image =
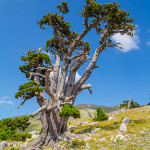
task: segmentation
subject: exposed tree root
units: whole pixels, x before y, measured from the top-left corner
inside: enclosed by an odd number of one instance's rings
[[[59,142],[65,139],[69,142],[70,142],[70,139],[75,138],[83,138],[87,137],[85,135],[77,134],[66,132],[60,136],[56,138],[57,137],[53,137],[48,134],[45,136],[42,135],[37,139],[29,146],[22,149],[23,150],[42,150],[42,147],[56,147],[58,150],[60,147],[60,146]]]

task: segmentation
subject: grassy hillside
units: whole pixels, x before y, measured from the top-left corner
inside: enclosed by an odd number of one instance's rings
[[[59,149],[65,150],[74,149],[79,150],[77,149],[88,150],[99,150],[97,149],[104,150],[104,149],[111,150],[150,150],[150,106],[146,106],[142,107],[128,110],[124,109],[116,111],[109,113],[106,114],[114,118],[111,120],[102,121],[98,122],[93,122],[91,118],[88,117],[87,111],[82,109],[80,110],[81,114],[81,118],[76,119],[70,118],[68,124],[68,133],[72,136],[70,140],[70,141],[63,140],[59,143],[60,145]],[[35,120],[38,116],[37,117],[30,120],[31,124],[29,128],[28,127],[28,131],[32,131],[34,130],[39,131],[41,127],[40,121],[35,121]],[[127,131],[125,132],[120,132],[120,126],[123,118],[127,118],[125,117],[130,117],[131,122],[127,127]],[[51,147],[43,147],[43,150],[55,149],[57,148]],[[92,115],[94,116],[96,112],[95,110],[91,110]],[[33,140],[33,139],[29,139],[28,144],[30,144]],[[21,144],[17,143],[16,147],[21,147]],[[7,150],[10,148],[7,148],[3,150]]]
[[[106,113],[107,113],[118,110],[119,109],[119,105],[114,106],[110,107],[98,105],[90,104],[79,104],[74,106],[79,109],[85,108],[89,108],[90,105],[90,109],[94,109],[95,110],[99,107]]]

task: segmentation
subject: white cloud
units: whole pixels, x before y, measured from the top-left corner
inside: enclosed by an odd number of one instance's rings
[[[119,49],[118,47],[118,49],[123,52],[127,52],[132,50],[139,49],[138,44],[140,42],[139,37],[137,34],[137,31],[134,31],[133,33],[133,37],[130,36],[126,34],[122,35],[119,33],[115,34],[112,36],[112,40],[116,43],[121,43],[121,45],[120,46],[124,49]]]
[[[75,83],[81,78],[81,77],[78,72],[76,72]],[[53,72],[51,72],[50,75],[50,77],[53,77]],[[60,77],[61,72],[61,68],[60,67],[59,75]],[[68,80],[68,75],[66,78],[66,83]]]
[[[76,74],[75,82],[77,82],[81,77],[77,71]]]
[[[10,101],[10,97],[6,96],[3,96],[0,100],[0,104],[14,104],[12,103],[14,102]]]
[[[149,41],[145,44],[148,46],[150,46],[150,41]]]

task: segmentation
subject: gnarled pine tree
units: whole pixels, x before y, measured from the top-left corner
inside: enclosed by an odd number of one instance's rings
[[[73,105],[78,94],[87,88],[91,92],[91,85],[85,83],[91,74],[94,68],[97,68],[96,63],[100,54],[108,47],[112,47],[116,46],[119,47],[118,43],[113,43],[110,37],[117,33],[126,34],[132,36],[132,33],[135,28],[135,25],[131,24],[133,22],[133,18],[129,18],[129,13],[123,10],[119,10],[119,5],[115,2],[108,4],[101,4],[96,2],[96,0],[85,0],[85,4],[83,10],[79,13],[84,19],[84,30],[79,34],[76,32],[71,30],[69,23],[64,20],[64,15],[70,12],[69,11],[68,5],[66,2],[61,2],[63,3],[56,8],[59,10],[54,13],[49,13],[42,18],[38,23],[42,29],[44,29],[49,26],[52,27],[54,37],[46,42],[45,50],[55,57],[55,61],[54,65],[49,58],[47,54],[41,52],[41,48],[34,51],[31,50],[27,52],[28,56],[24,56],[20,59],[25,62],[25,65],[21,66],[20,69],[24,74],[25,72],[27,78],[31,81],[19,87],[19,91],[16,95],[16,98],[22,97],[25,100],[20,104],[23,105],[25,101],[35,96],[40,107],[36,112],[29,116],[32,117],[40,113],[40,119],[43,127],[43,131],[40,137],[32,143],[31,147],[48,146],[54,144],[58,137],[63,134],[67,130],[67,126],[68,116],[62,115],[61,111],[63,106]],[[91,48],[89,43],[83,40],[83,39],[91,29],[95,29],[97,34],[100,36],[99,41],[100,45],[95,51],[93,57],[89,57]],[[84,73],[80,79],[75,83],[75,78],[78,70],[90,58],[90,62]],[[44,95],[44,91],[50,96],[48,100]],[[68,79],[66,82],[67,74],[69,73]],[[73,113],[79,116],[78,112]],[[53,75],[49,76],[52,71]],[[70,106],[68,109],[72,109]]]

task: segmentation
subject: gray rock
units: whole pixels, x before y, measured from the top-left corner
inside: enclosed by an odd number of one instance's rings
[[[120,126],[120,131],[125,132],[127,131],[127,128],[125,123],[122,123]]]
[[[85,131],[83,130],[81,130],[80,133],[81,134],[85,133]]]
[[[113,117],[109,117],[108,120],[113,120],[114,118]]]
[[[4,150],[2,149],[5,148],[9,146],[7,142],[6,141],[2,141],[0,144],[0,150]]]
[[[61,141],[67,141],[65,142],[70,143],[70,138],[69,137],[65,137],[61,136],[56,140]]]
[[[82,126],[83,124],[83,122],[80,122],[76,125],[78,126]]]
[[[39,134],[38,131],[34,131],[34,130],[31,132],[29,133],[33,135],[38,135]]]
[[[127,126],[131,121],[130,118],[124,118],[122,121],[123,124],[124,122]]]
[[[70,125],[69,128],[70,130],[74,130],[76,128],[74,126]]]
[[[120,134],[116,136],[116,139],[118,139],[118,138],[122,141],[124,141],[125,138],[126,137]]]
[[[106,138],[103,138],[99,140],[101,141],[101,142],[106,140]]]
[[[120,140],[123,141],[124,141],[125,137],[126,136],[121,135],[123,136],[120,136]]]
[[[92,133],[96,133],[94,132],[101,130],[100,126],[99,128],[96,128],[92,130]]]

